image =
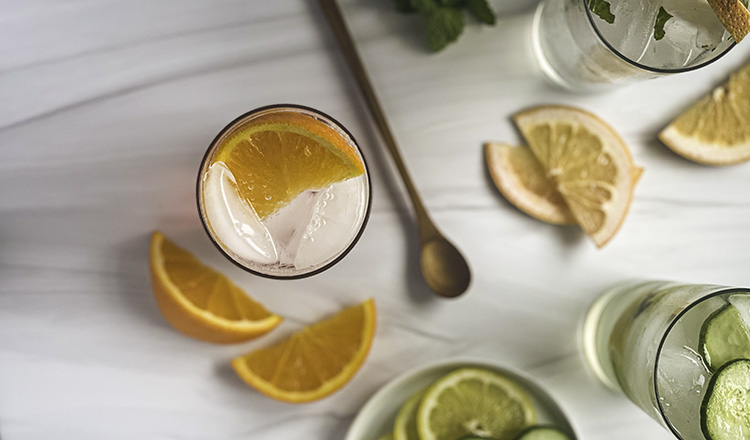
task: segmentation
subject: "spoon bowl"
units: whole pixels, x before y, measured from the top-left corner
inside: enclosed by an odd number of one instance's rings
[[[423,276],[426,283],[433,291],[441,296],[449,298],[457,297],[466,291],[470,283],[471,277],[470,270],[466,261],[458,249],[441,235],[421,244],[421,267]]]

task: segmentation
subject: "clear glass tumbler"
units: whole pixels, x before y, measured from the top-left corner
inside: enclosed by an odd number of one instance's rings
[[[728,52],[735,43],[705,0],[665,0],[658,2],[647,0],[620,0],[611,4],[605,0],[543,0],[536,11],[532,28],[532,44],[538,64],[547,77],[562,87],[577,91],[599,91],[640,80],[693,70],[708,65]]]
[[[610,388],[624,392],[632,401],[681,440],[707,439],[702,426],[702,406],[715,372],[735,358],[727,357],[727,347],[731,347],[731,353],[745,358],[750,351],[750,335],[747,331],[750,319],[750,289],[708,285],[693,285],[659,281],[627,283],[616,286],[595,301],[584,320],[581,343],[588,364],[597,377]],[[706,331],[708,321],[730,308],[736,308],[741,313],[732,315],[736,310],[719,317],[721,324],[709,337]],[[740,411],[746,411],[750,400],[738,403],[746,407]]]
[[[201,163],[197,186],[197,198],[200,217],[208,235],[221,252],[240,267],[261,276],[280,279],[302,278],[324,271],[342,259],[352,248],[361,235],[370,213],[371,187],[367,166],[360,150],[352,135],[333,118],[317,110],[302,106],[285,104],[262,107],[242,115],[227,125],[211,143]]]

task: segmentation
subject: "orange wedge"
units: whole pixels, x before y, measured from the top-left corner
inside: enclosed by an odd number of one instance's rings
[[[618,231],[628,211],[632,198],[634,179],[639,173],[623,140],[609,125],[590,113],[576,108],[560,106],[542,106],[525,111],[515,116],[514,120],[547,178],[559,192],[576,221],[600,248],[604,246]]]
[[[683,157],[702,164],[711,165],[728,165],[750,160],[750,64],[731,75],[729,81],[701,99],[677,118],[659,134],[660,140],[672,150]]]
[[[301,403],[317,400],[329,395],[342,387],[351,379],[361,366],[369,351],[375,331],[376,312],[373,299],[370,299],[358,305],[343,310],[334,316],[305,328],[283,341],[273,346],[254,351],[233,360],[232,365],[239,377],[249,385],[264,394],[278,400],[293,403]]]
[[[223,162],[235,178],[239,195],[252,206],[262,220],[275,213],[304,191],[325,188],[332,184],[361,175],[365,170],[363,161],[356,150],[341,133],[320,120],[307,115],[290,111],[279,111],[260,116],[239,127],[224,140],[215,153],[212,163]]]
[[[248,340],[264,334],[276,327],[281,321],[280,317],[271,313],[262,305],[248,297],[242,290],[223,275],[202,263],[190,253],[179,247],[158,231],[152,235],[150,250],[150,265],[152,284],[156,301],[165,319],[177,330],[187,335],[200,340],[217,343],[234,343]]]

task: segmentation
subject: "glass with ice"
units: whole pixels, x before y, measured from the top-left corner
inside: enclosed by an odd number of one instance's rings
[[[669,282],[643,282],[617,285],[594,302],[583,324],[582,347],[588,364],[599,379],[611,388],[622,391],[638,406],[679,438],[685,440],[741,440],[750,438],[750,327],[750,290],[709,285],[688,285]]]
[[[200,168],[197,190],[199,213],[204,226],[213,242],[230,260],[248,271],[271,278],[299,278],[319,273],[339,261],[356,243],[367,221],[370,204],[370,183],[365,162],[355,140],[346,129],[329,116],[311,108],[293,105],[275,105],[254,110],[239,117],[224,128],[209,146]]]
[[[539,66],[548,78],[565,88],[578,91],[597,91],[639,80],[697,69],[713,62],[729,51],[735,43],[706,0],[544,0],[536,10],[532,33],[532,43]]]

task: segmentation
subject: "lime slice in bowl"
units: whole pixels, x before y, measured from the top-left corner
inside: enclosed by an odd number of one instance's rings
[[[511,379],[494,371],[478,368],[467,367],[458,369],[444,376],[427,389],[417,410],[417,427],[420,440],[453,440],[469,435],[500,440],[512,440],[536,421],[536,413],[531,399],[522,388]]]
[[[570,436],[556,427],[552,426],[534,426],[523,432],[516,440],[571,440]]]
[[[425,390],[423,390],[412,395],[400,408],[395,420],[393,435],[394,440],[420,440],[416,422],[417,410],[424,394]]]

